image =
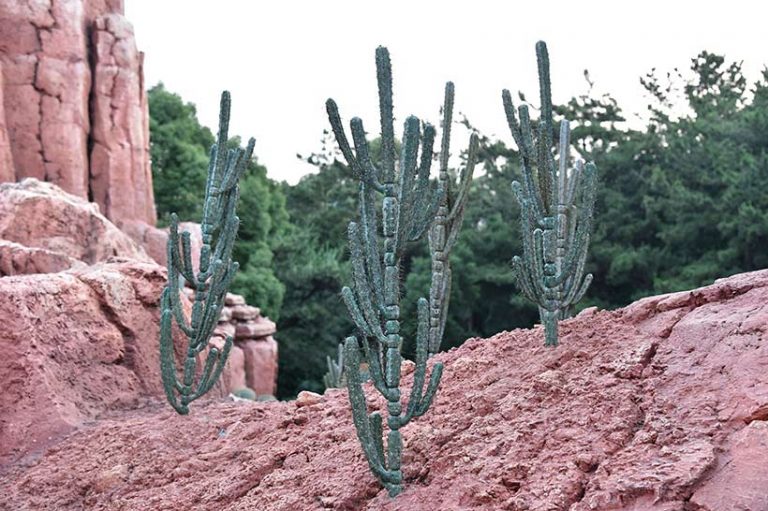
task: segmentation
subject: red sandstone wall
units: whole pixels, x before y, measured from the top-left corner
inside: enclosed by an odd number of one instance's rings
[[[149,158],[148,110],[143,81],[143,54],[137,51],[132,27],[123,15],[123,0],[0,0],[0,173],[0,181],[17,181],[29,176],[57,184],[67,192],[97,202],[105,215],[118,225],[130,220],[156,223]]]

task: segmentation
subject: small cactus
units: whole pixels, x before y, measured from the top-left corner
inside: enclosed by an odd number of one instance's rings
[[[340,388],[345,386],[344,376],[343,367],[344,369],[343,355],[344,353],[343,348],[343,344],[338,344],[338,354],[336,360],[329,356],[326,357],[328,371],[324,376],[324,383],[327,388]]]
[[[227,151],[228,131],[230,111],[230,95],[225,90],[221,97],[218,138],[212,148],[207,179],[201,228],[202,232],[199,271],[195,274],[191,254],[191,237],[188,232],[178,233],[178,216],[172,214],[167,249],[168,281],[161,298],[160,352],[162,381],[167,399],[173,408],[181,415],[189,414],[189,404],[209,391],[218,379],[226,363],[233,341],[229,335],[221,348],[210,346],[202,371],[198,371],[198,357],[207,348],[223,307],[228,288],[238,268],[238,263],[232,260],[231,255],[239,224],[239,220],[235,213],[239,193],[238,184],[251,158],[255,142],[252,138],[245,149],[234,149]],[[174,320],[188,340],[181,379],[177,372],[172,334],[172,324]],[[191,319],[187,320],[181,306],[180,295],[184,281],[195,290]]]

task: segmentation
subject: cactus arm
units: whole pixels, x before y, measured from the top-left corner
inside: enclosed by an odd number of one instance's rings
[[[551,168],[552,157],[549,147],[541,143],[537,145],[538,149],[537,153],[538,159],[537,174],[539,190],[541,190],[544,208],[543,209],[545,215],[549,216],[555,214],[555,205],[557,204],[556,193],[556,186]],[[540,122],[539,127],[539,140],[543,139],[547,130],[547,126]]]
[[[361,222],[363,229],[364,251],[366,255],[366,263],[375,297],[376,303],[379,309],[384,308],[383,279],[383,271],[379,246],[378,231],[378,222],[376,212],[375,192],[368,186],[361,184],[360,191],[360,210]]]
[[[190,233],[185,231],[186,232],[181,233],[182,255],[183,275],[190,275],[189,281],[194,283],[194,272],[191,255],[191,237]]]
[[[354,117],[350,122],[357,159],[359,168],[358,172],[361,183],[379,192],[383,192],[383,187],[378,179],[378,172],[373,163],[370,156],[369,144],[365,137],[365,132],[361,118]]]
[[[420,298],[418,304],[418,324],[416,357],[413,383],[406,413],[401,420],[401,425],[406,425],[412,418],[422,416],[429,407],[438,387],[442,372],[442,364],[435,364],[426,393],[424,391],[428,355],[429,315],[429,306],[427,300]]]
[[[434,218],[442,190],[437,191],[433,193],[430,189],[430,173],[435,135],[435,130],[432,125],[426,124],[424,131],[421,157],[416,186],[413,192],[416,200],[408,200],[408,207],[404,213],[406,218],[413,217],[407,239],[412,242],[421,239],[431,224]]]
[[[345,369],[347,373],[347,384],[350,403],[356,431],[370,468],[376,476],[383,480],[389,480],[389,473],[385,466],[382,446],[377,445],[381,442],[381,434],[373,435],[376,430],[381,431],[381,417],[376,414],[379,418],[369,417],[367,410],[367,404],[359,373],[360,356],[356,337],[348,337],[345,342]]]
[[[374,337],[382,342],[386,339],[381,326],[381,321],[379,312],[372,302],[372,297],[375,297],[365,267],[365,257],[363,253],[363,247],[358,226],[355,222],[350,222],[348,229],[348,235],[351,252],[350,260],[352,264],[355,300],[368,326],[367,330]],[[349,311],[354,313],[354,308]]]
[[[439,162],[439,180],[447,180],[448,163],[450,152],[450,140],[452,124],[452,117],[455,94],[455,88],[453,82],[446,82],[444,93],[443,116],[441,125],[442,131],[441,144]],[[444,193],[449,193],[446,189]]]
[[[473,179],[474,172],[477,160],[477,154],[479,146],[479,138],[474,132],[470,137],[470,141],[467,156],[466,164],[461,177],[457,195],[450,203],[450,211],[448,215],[447,221],[458,226],[457,233],[462,223],[464,210],[468,199],[469,192]]]
[[[535,290],[535,286],[529,273],[526,269],[527,267],[519,256],[515,256],[512,261],[513,269],[513,275],[518,286],[526,297],[535,303],[538,299]]]
[[[381,353],[380,344],[375,340],[375,347],[371,348],[371,341],[365,339],[362,343],[363,349],[366,359],[369,363],[369,370],[372,382],[377,391],[381,393],[387,400],[395,399],[393,389],[388,388],[386,383],[384,369],[381,360]]]
[[[577,303],[581,300],[591,284],[594,276],[590,273],[585,276],[583,281],[580,287],[578,292],[569,300],[568,304],[573,304]]]
[[[171,214],[171,224],[169,229],[168,252],[168,263],[169,270],[173,267],[189,282],[195,281],[191,260],[191,250],[188,240],[186,246],[183,244],[184,236],[179,237],[178,228],[178,218],[175,214]],[[182,258],[179,257],[179,244],[180,238],[182,243]]]
[[[575,200],[577,191],[578,191],[581,180],[583,173],[583,163],[581,160],[577,160],[570,177],[568,185],[568,189],[566,197],[566,204],[573,205]]]
[[[160,341],[161,365],[161,376],[164,389],[167,398],[172,407],[180,414],[185,414],[184,408],[180,405],[175,393],[180,391],[181,387],[177,379],[177,371],[176,367],[173,341],[171,332],[172,320],[172,314],[168,308],[167,289],[163,294],[161,301],[161,318]]]
[[[552,117],[553,118],[552,100],[549,57],[546,45],[543,41],[537,41],[536,48],[540,94],[541,114],[540,123],[545,126],[544,136],[547,147],[549,147],[554,137]]]
[[[367,337],[372,337],[373,334],[368,323],[358,305],[353,291],[349,287],[344,286],[341,293],[343,300],[357,328]]]
[[[233,342],[232,336],[227,336],[225,343],[221,351],[213,346],[209,352],[206,361],[204,370],[197,390],[190,399],[191,401],[200,397],[208,392],[218,380],[226,364]]]
[[[395,253],[399,253],[405,243],[413,225],[412,211],[413,207],[413,187],[417,172],[418,151],[420,142],[419,133],[420,120],[413,116],[409,116],[405,122],[402,148],[400,160],[399,179],[397,186],[397,206],[395,240]]]
[[[337,105],[333,99],[326,100],[326,109],[331,127],[340,149],[349,167],[359,180],[362,178],[362,174],[359,163],[353,153],[344,130]]]
[[[382,182],[393,183],[395,179],[395,148],[392,82],[392,75],[390,58],[388,50],[383,47],[377,47],[376,54],[377,79],[379,94],[379,105],[382,147]]]
[[[559,167],[557,176],[558,178],[558,204],[563,204],[568,205],[573,204],[566,201],[568,188],[568,155],[570,144],[570,126],[568,120],[562,120],[559,141]]]
[[[447,315],[449,307],[452,283],[452,271],[450,265],[450,261],[447,261],[444,272],[445,274],[443,281],[443,286],[442,295],[444,298],[442,301],[442,305],[439,318],[439,328],[436,334],[436,338],[439,339],[437,349],[439,349],[439,345],[442,341],[444,334],[447,321]]]
[[[515,142],[518,147],[518,151],[527,158],[529,151],[529,146],[523,137],[523,132],[520,124],[517,119],[513,102],[509,90],[505,89],[502,92],[502,96],[503,104],[509,128]]]

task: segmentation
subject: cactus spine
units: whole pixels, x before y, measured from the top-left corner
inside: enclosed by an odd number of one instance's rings
[[[432,264],[432,276],[429,296],[430,300],[429,353],[434,354],[438,352],[443,338],[449,305],[452,275],[450,264],[450,253],[457,240],[463,221],[465,206],[468,198],[477,156],[478,138],[474,132],[471,136],[466,163],[457,186],[449,176],[448,163],[454,96],[454,84],[448,81],[445,88],[439,174],[439,183],[440,197],[435,218],[430,228],[428,238]]]
[[[235,213],[239,193],[238,183],[250,160],[255,142],[252,138],[245,149],[227,150],[230,109],[230,95],[225,90],[221,97],[218,138],[212,148],[208,171],[201,228],[202,232],[199,269],[196,275],[192,263],[190,233],[178,233],[178,217],[173,213],[167,247],[168,281],[161,298],[160,350],[162,380],[168,401],[178,413],[184,415],[189,413],[189,403],[207,393],[218,379],[226,363],[233,341],[229,335],[222,348],[211,347],[202,370],[198,376],[198,357],[209,345],[209,341],[220,315],[228,288],[238,268],[238,263],[232,261],[231,254],[240,221]],[[172,324],[174,320],[188,340],[182,378],[178,379],[172,334]],[[181,306],[180,291],[183,286],[182,277],[195,291],[191,319],[187,320]]]
[[[401,403],[400,376],[401,365],[400,306],[400,264],[406,242],[420,239],[432,223],[441,192],[434,189],[429,180],[435,129],[426,123],[421,136],[419,118],[411,116],[406,119],[401,154],[396,167],[393,117],[391,65],[388,50],[380,46],[376,51],[382,147],[381,165],[372,163],[362,121],[354,117],[350,123],[355,150],[351,149],[343,128],[336,103],[330,98],[326,104],[329,120],[342,153],[360,184],[359,222],[350,222],[348,230],[354,286],[342,288],[342,296],[359,332],[359,338],[352,336],[345,340],[345,370],[354,424],[370,468],[393,498],[402,491],[403,479],[401,468],[402,439],[400,429],[412,419],[426,413],[436,392],[442,373],[442,364],[435,364],[426,387],[429,327],[429,304],[423,297],[418,302],[417,355],[412,389],[406,408]],[[383,439],[383,418],[378,412],[368,413],[360,372],[360,343],[364,351],[373,385],[387,400],[387,444],[385,453]],[[383,246],[380,248],[377,195],[382,195],[382,222]]]
[[[594,164],[577,160],[573,168],[568,169],[570,128],[567,120],[561,121],[559,140],[559,160],[556,165],[552,151],[554,140],[549,59],[546,44],[541,41],[536,44],[540,92],[541,113],[537,129],[533,129],[526,104],[520,106],[516,115],[509,91],[504,89],[502,96],[507,120],[520,154],[522,169],[522,183],[515,181],[512,186],[520,205],[523,255],[513,257],[513,272],[518,286],[527,298],[538,304],[541,319],[545,329],[545,344],[552,347],[558,345],[558,321],[567,316],[569,308],[583,297],[592,280],[592,274],[583,276],[592,225],[596,189],[597,171]]]

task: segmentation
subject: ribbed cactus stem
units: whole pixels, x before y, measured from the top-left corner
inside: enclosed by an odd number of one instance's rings
[[[376,50],[376,60],[380,108],[382,155],[380,167],[372,163],[362,121],[356,118],[351,121],[354,149],[349,145],[336,104],[331,98],[326,103],[329,120],[342,153],[359,184],[359,220],[349,224],[348,232],[353,285],[342,290],[342,297],[358,330],[358,336],[348,337],[344,345],[344,370],[356,431],[370,468],[393,498],[403,489],[401,428],[414,418],[426,413],[436,392],[442,373],[442,365],[435,364],[426,387],[429,327],[429,304],[420,298],[417,340],[417,359],[410,399],[404,410],[401,399],[400,277],[400,265],[406,243],[420,239],[431,225],[438,207],[439,193],[430,183],[429,178],[435,130],[429,125],[423,126],[417,117],[408,117],[405,122],[401,154],[396,163],[393,118],[391,65],[388,51],[381,47]],[[388,433],[385,452],[383,417],[377,412],[369,414],[362,385],[360,352],[361,346],[367,362],[373,387],[386,399]],[[377,195],[381,196],[381,222],[377,213]]]
[[[443,109],[442,134],[439,175],[439,199],[437,212],[429,232],[429,243],[432,274],[429,298],[430,307],[429,332],[429,353],[434,354],[438,352],[443,339],[449,306],[452,277],[450,261],[450,253],[457,240],[463,221],[465,207],[468,199],[476,161],[479,142],[476,133],[471,135],[465,163],[458,185],[452,180],[448,170],[451,128],[454,99],[454,85],[449,81],[446,85]]]
[[[172,213],[167,246],[168,281],[161,298],[160,353],[162,379],[166,397],[173,408],[180,414],[189,414],[189,404],[209,391],[218,379],[226,363],[233,341],[229,335],[221,348],[210,346],[203,368],[198,372],[198,357],[207,348],[222,309],[228,288],[238,268],[238,264],[232,260],[231,255],[239,223],[235,211],[238,198],[238,183],[250,160],[255,142],[252,138],[245,149],[226,151],[231,98],[226,90],[221,97],[218,139],[211,150],[201,226],[202,238],[199,267],[196,273],[192,263],[190,233],[178,233],[178,217]],[[177,368],[172,333],[172,327],[174,320],[188,340],[180,379]],[[181,276],[194,291],[191,319],[186,318],[182,309],[180,295],[183,284]]]

